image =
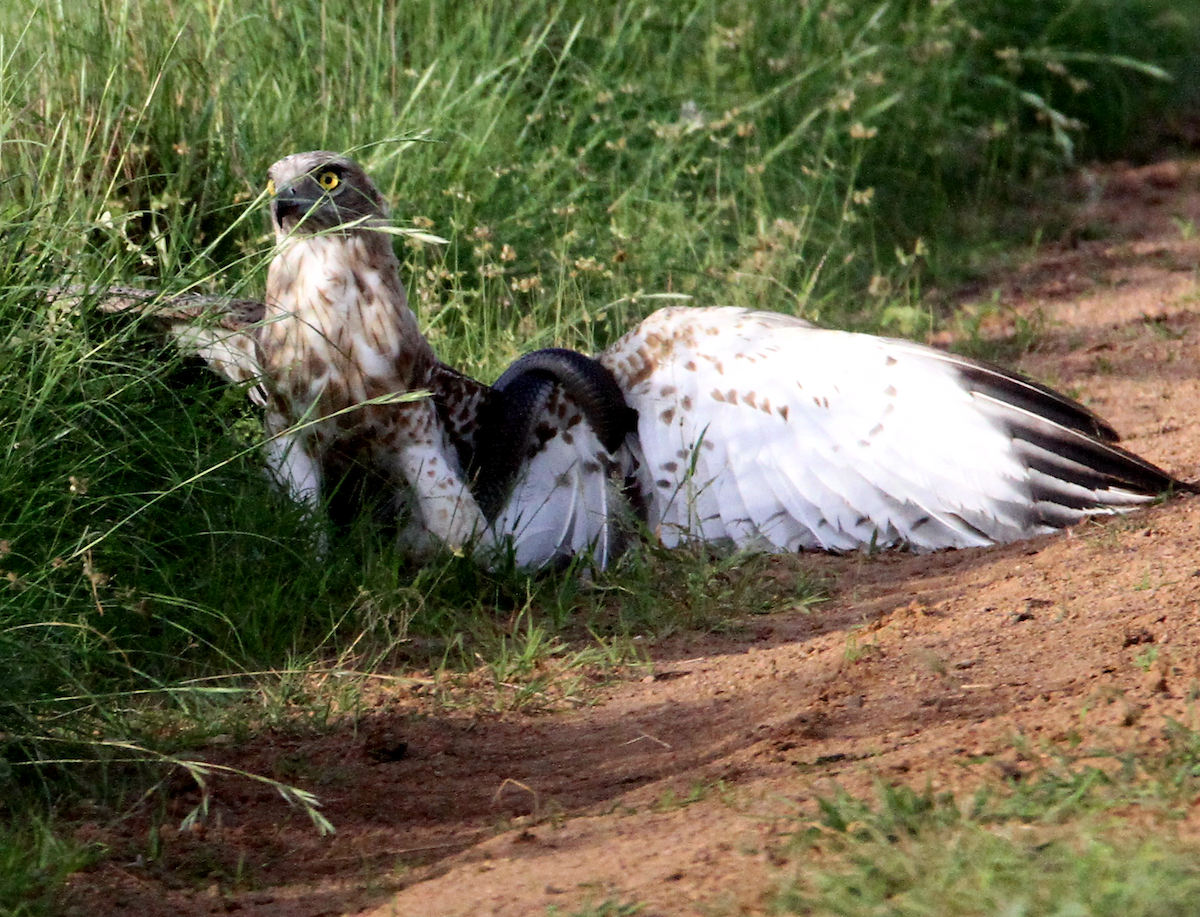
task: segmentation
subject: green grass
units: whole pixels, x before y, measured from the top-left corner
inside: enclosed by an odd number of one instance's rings
[[[919,837],[895,841],[858,841],[844,854],[847,865],[814,875],[810,889],[792,889],[782,897],[781,910],[786,913],[853,915],[961,915],[965,914],[1082,915],[1121,917],[1128,915],[1194,915],[1200,912],[1200,869],[1196,849],[1184,849],[1155,836],[1127,837],[1119,830],[1039,832],[1020,825],[1008,830],[969,824],[948,828],[931,828]]]
[[[415,570],[364,523],[321,558],[299,513],[270,489],[256,460],[261,428],[242,395],[180,360],[142,324],[46,305],[45,291],[63,282],[133,282],[162,288],[260,292],[269,248],[261,192],[266,166],[286,153],[318,147],[349,151],[365,164],[393,205],[396,222],[447,237],[444,248],[409,239],[401,248],[410,296],[443,359],[488,379],[522,351],[554,344],[596,349],[663,302],[745,304],[804,314],[830,324],[921,331],[925,313],[915,297],[926,278],[954,270],[956,212],[985,209],[1006,183],[1099,152],[1118,154],[1194,100],[1200,16],[1167,0],[1086,0],[1060,5],[974,0],[864,4],[773,0],[430,2],[119,0],[93,4],[17,1],[0,8],[0,664],[0,810],[7,819],[74,794],[117,794],[138,784],[125,762],[130,744],[162,750],[163,731],[204,737],[239,704],[291,711],[280,684],[341,659],[366,672],[380,665],[488,669],[518,694],[489,699],[506,707],[545,695],[546,660],[576,660],[584,648],[620,660],[630,636],[721,625],[742,614],[810,603],[820,590],[805,582],[781,593],[755,561],[642,550],[590,585],[569,572],[533,580],[512,570],[489,573],[454,559]]]
[[[61,839],[43,821],[37,820],[18,827],[0,827],[0,912],[11,917],[25,917],[54,912],[56,891],[69,874],[97,858],[103,851]]]
[[[1175,826],[1186,816],[1200,789],[1200,762],[1196,732],[1174,723],[1165,733],[1167,750],[1162,756],[1105,753],[1096,749],[1049,749],[1054,761],[1017,782],[982,788],[970,799],[879,784],[874,803],[843,794],[820,800],[821,816],[798,830],[784,856],[790,876],[776,900],[779,913],[853,916],[881,914],[935,917],[967,914],[1074,915],[1200,915],[1200,847],[1179,837]],[[1112,767],[1092,763],[1106,758]]]

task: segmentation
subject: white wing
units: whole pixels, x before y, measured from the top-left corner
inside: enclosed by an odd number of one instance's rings
[[[732,308],[672,308],[654,314],[599,358],[617,378],[639,418],[638,431],[645,460],[638,472],[652,527],[668,545],[693,537],[777,550],[846,550],[868,545],[906,545],[922,550],[990,544],[1043,533],[1093,512],[1110,512],[1143,502],[1173,482],[1164,472],[1096,438],[1108,429],[1081,406],[1017,377],[908,342],[816,328],[792,317]],[[967,377],[972,371],[987,379],[974,389]]]
[[[621,502],[612,477],[617,471],[617,460],[605,449],[585,419],[573,410],[556,411],[552,402],[510,495],[494,521],[493,530],[500,539],[511,538],[518,566],[537,569],[559,559],[590,551],[598,568],[604,568],[616,551],[620,513],[615,509]]]

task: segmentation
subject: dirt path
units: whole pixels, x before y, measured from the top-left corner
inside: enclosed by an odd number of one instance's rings
[[[1187,719],[1188,693],[1200,687],[1200,498],[1184,498],[1128,517],[1017,545],[926,556],[784,558],[774,562],[779,575],[818,569],[832,582],[833,599],[811,611],[758,618],[739,636],[681,636],[654,647],[655,675],[608,688],[596,705],[568,713],[481,718],[443,711],[416,717],[400,696],[382,702],[358,731],[313,739],[264,736],[245,754],[212,757],[305,785],[320,795],[339,833],[323,839],[268,789],[227,782],[204,829],[184,835],[165,828],[160,860],[144,866],[145,823],[92,832],[117,853],[73,882],[69,914],[407,915],[537,915],[612,899],[645,903],[643,914],[761,913],[775,884],[779,849],[795,826],[787,819],[836,786],[867,793],[875,778],[956,789],[1019,773],[1037,764],[1013,750],[1013,737],[1062,742],[1073,732],[1113,747],[1154,745],[1167,716]],[[1195,314],[1200,242],[1200,164],[1168,164],[1142,170],[1113,169],[1095,176],[1103,195],[1075,213],[1073,237],[1103,227],[1103,240],[1050,245],[998,282],[1009,320],[1041,314],[1046,324],[1022,369],[1081,398],[1125,434],[1128,447],[1187,479],[1200,478],[1200,316]],[[195,798],[182,791],[176,803],[183,813]],[[1158,659],[1144,670],[1151,645]]]

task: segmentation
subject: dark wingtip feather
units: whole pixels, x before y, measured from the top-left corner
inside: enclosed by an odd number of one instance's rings
[[[1200,493],[1200,486],[1182,480],[1118,445],[1119,435],[1113,427],[1082,404],[1020,374],[993,365],[942,352],[937,355],[953,366],[965,388],[973,394],[980,406],[1004,426],[1031,475],[1031,493],[1046,524],[1060,526],[1089,512],[1125,509],[1167,493]]]
[[[1103,442],[1112,443],[1119,441],[1120,436],[1108,422],[1077,401],[1021,374],[996,365],[952,354],[939,352],[940,357],[953,365],[969,391],[986,396],[1046,419],[1058,425]]]
[[[990,394],[976,392],[980,405],[1003,426],[1012,438],[1014,447],[1030,474],[1030,491],[1042,520],[1049,525],[1060,527],[1097,512],[1122,511],[1149,502],[1163,493],[1200,493],[1200,487],[1178,479],[1159,467],[1111,442],[1102,440],[1085,431],[1060,424],[1055,417],[1032,413],[1025,403],[1006,402]]]
[[[973,392],[987,395],[1045,418],[1064,427],[1104,442],[1115,443],[1121,438],[1113,427],[1085,406],[1066,396],[1023,376],[980,363],[964,363],[959,365],[959,372]]]

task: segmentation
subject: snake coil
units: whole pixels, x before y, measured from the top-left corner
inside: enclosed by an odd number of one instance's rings
[[[514,362],[492,386],[495,396],[482,414],[470,473],[475,482],[474,495],[486,518],[492,522],[503,507],[525,459],[526,450],[537,423],[543,417],[554,387],[559,386],[578,407],[606,450],[613,454],[621,447],[626,435],[636,429],[637,413],[626,404],[622,391],[611,373],[597,361],[580,353],[563,348],[548,348],[526,354]]]

